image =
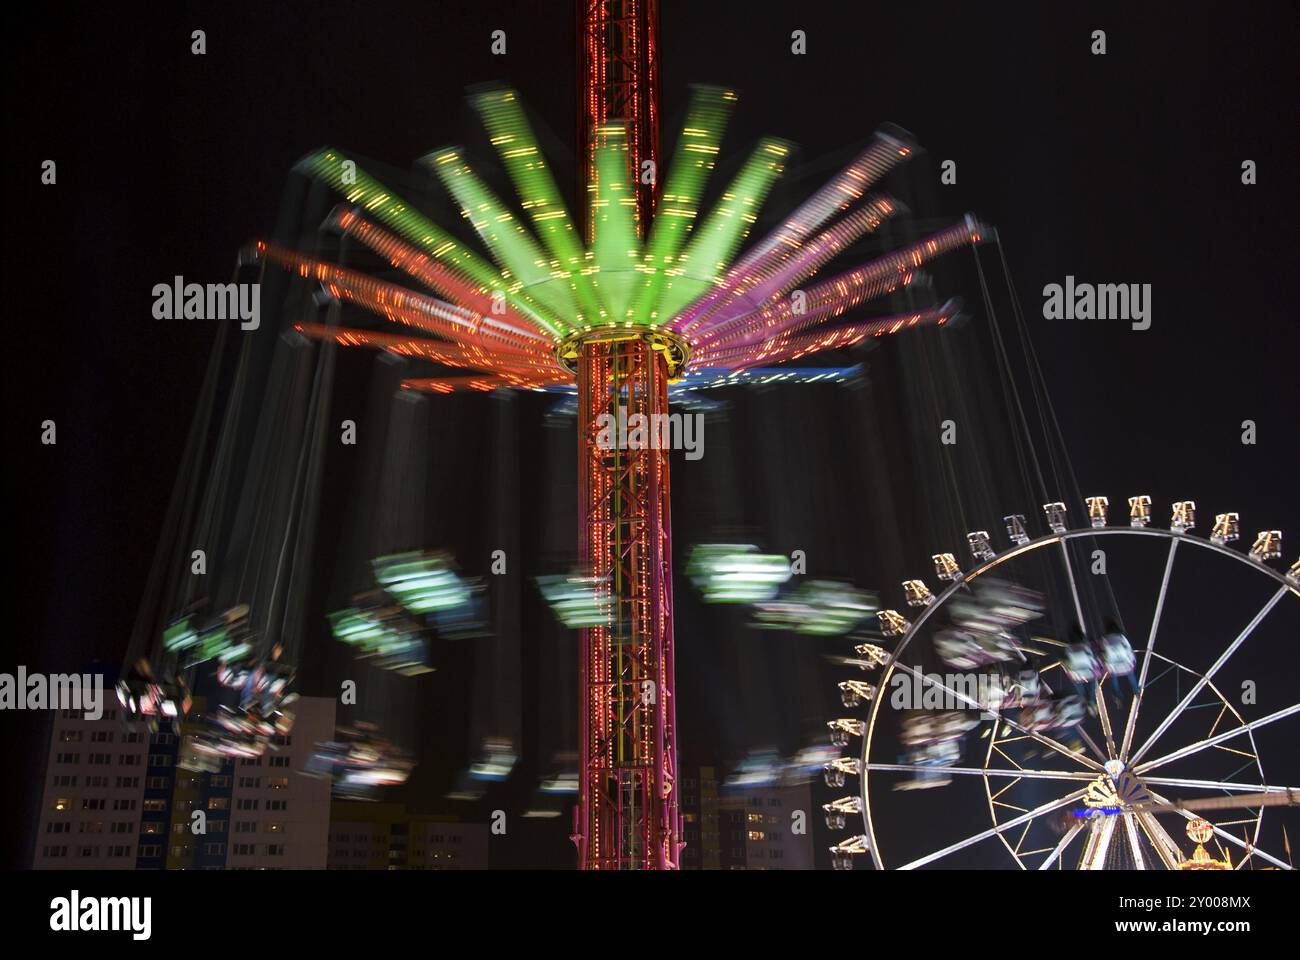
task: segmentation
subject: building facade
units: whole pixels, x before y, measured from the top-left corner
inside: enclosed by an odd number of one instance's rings
[[[734,790],[723,789],[719,804],[720,866],[724,869],[771,870],[809,870],[815,868],[813,834],[820,809],[814,811],[810,784],[738,788]]]
[[[150,865],[166,836],[159,838],[153,825],[157,803],[149,805],[149,820],[145,820],[146,781],[151,752],[156,748],[164,753],[169,745],[164,735],[156,745],[144,725],[124,725],[114,704],[98,720],[86,720],[82,711],[60,710],[54,716],[46,766],[33,861],[34,869],[133,869]]]
[[[327,698],[303,697],[294,702],[295,721],[290,735],[275,738],[278,750],[255,759],[236,761],[230,798],[231,831],[226,864],[227,869],[325,869],[327,862],[331,789],[329,780],[305,776],[297,772],[304,769],[316,743],[335,739],[336,700]]]
[[[814,869],[813,834],[821,809],[814,814],[811,785],[726,786],[719,776],[719,768],[712,766],[690,767],[681,781],[681,806],[686,844],[681,861],[683,869],[786,869]]]
[[[683,822],[683,839],[686,844],[681,853],[681,869],[721,869],[723,865],[719,812],[719,782],[716,767],[705,766],[688,769],[681,781],[681,807]]]
[[[253,761],[227,762],[214,772],[197,772],[183,767],[182,745],[189,723],[151,733],[145,725],[123,722],[116,704],[96,720],[87,720],[79,711],[61,710],[53,721],[33,864],[34,869],[325,869],[327,860],[330,806],[330,782],[299,775],[317,742],[333,739],[336,702],[331,698],[301,697],[294,703],[295,723],[290,736],[277,738],[276,749]],[[189,724],[201,718],[204,703],[196,699]]]
[[[453,817],[415,813],[396,803],[335,800],[330,823],[328,869],[351,870],[472,870],[489,868],[489,824],[463,822]]]

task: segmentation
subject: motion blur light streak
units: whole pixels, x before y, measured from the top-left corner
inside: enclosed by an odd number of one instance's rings
[[[754,603],[774,597],[782,584],[791,578],[790,562],[784,556],[759,553],[755,545],[700,544],[693,548],[687,567],[686,572],[700,589],[706,601],[712,603]]]
[[[607,586],[594,577],[577,575],[570,576],[546,575],[537,578],[539,588],[559,619],[568,627],[576,629],[588,628],[607,622],[610,604]]]
[[[833,581],[812,580],[804,582],[795,590],[777,600],[757,603],[755,626],[771,629],[790,629],[798,634],[810,636],[836,636],[845,634],[863,622],[880,608],[875,594]]]

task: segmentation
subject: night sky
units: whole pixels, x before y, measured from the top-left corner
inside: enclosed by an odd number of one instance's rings
[[[1241,512],[1243,540],[1262,528],[1282,529],[1288,566],[1300,540],[1296,293],[1296,4],[1089,4],[1084,12],[1056,4],[664,3],[660,24],[665,138],[679,125],[689,83],[725,83],[741,93],[723,149],[733,159],[765,133],[794,141],[804,170],[772,202],[787,209],[886,121],[909,129],[928,153],[911,174],[909,199],[929,223],[947,223],[969,210],[998,228],[1079,485],[1109,495],[1113,510],[1131,493],[1150,493],[1162,524],[1171,500],[1195,498],[1205,520],[1228,508]],[[13,205],[3,263],[9,300],[4,376],[11,573],[7,579],[12,641],[1,668],[60,671],[122,661],[214,336],[212,322],[153,320],[151,287],[178,274],[200,282],[226,282],[240,245],[274,230],[294,162],[326,143],[405,171],[428,150],[478,135],[463,93],[468,85],[503,80],[521,91],[549,154],[574,143],[573,27],[569,3],[330,3],[314,4],[43,4],[11,36],[5,89],[6,177]],[[777,457],[808,415],[850,420],[861,405],[826,394],[740,401],[737,419],[760,418],[766,442],[737,453],[736,476],[768,475],[767,492],[785,482],[801,502],[825,488],[853,497],[852,459],[815,466]],[[887,592],[929,569],[855,560],[873,548],[822,508],[769,517],[763,496],[743,493],[732,524],[784,551],[806,542],[833,558],[824,571]],[[686,646],[731,625],[684,597],[677,607],[683,753],[730,763],[743,736],[712,702],[710,671],[727,671],[724,659],[682,665]],[[1069,275],[1094,283],[1151,283],[1152,329],[1135,333],[1125,321],[1042,320],[1042,288]],[[3,779],[12,862],[28,862],[46,731],[39,716],[0,717],[21,742]],[[675,479],[678,556],[719,507],[687,498]],[[1291,646],[1275,643],[1245,668],[1300,688]],[[505,859],[522,864],[569,863],[562,826]],[[944,293],[980,300],[972,270],[936,271]],[[872,360],[873,382],[897,384],[904,362],[889,346]],[[925,514],[944,493],[897,490],[906,513]],[[436,716],[455,716],[470,685],[447,682]],[[1013,508],[1039,519],[1037,502],[1006,503],[984,490],[1001,512],[981,519],[990,530]],[[896,550],[909,563],[940,548],[924,542]],[[938,185],[939,162],[957,161],[957,185]],[[40,422],[58,422],[58,446],[39,444]],[[490,55],[490,32],[507,31],[508,56]],[[808,55],[790,55],[791,30],[807,31]],[[191,30],[207,31],[207,55],[190,55]],[[1090,55],[1092,30],[1107,31],[1108,54]],[[41,185],[40,163],[57,161],[58,185]],[[1257,162],[1258,184],[1241,184],[1242,161]],[[1257,423],[1257,444],[1239,442],[1245,419]],[[525,406],[523,425],[540,422],[541,407]],[[801,465],[774,480],[771,463]],[[439,468],[458,473],[454,455],[443,455]],[[880,427],[886,442],[910,427]],[[799,729],[776,731],[795,747]],[[871,502],[851,512],[867,523]],[[452,751],[444,773],[464,764]]]

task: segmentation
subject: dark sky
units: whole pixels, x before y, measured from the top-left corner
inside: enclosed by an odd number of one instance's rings
[[[926,189],[928,213],[950,218],[971,209],[1000,230],[1079,481],[1109,491],[1113,506],[1134,491],[1242,513],[1243,537],[1267,526],[1285,531],[1287,563],[1296,557],[1300,330],[1295,310],[1296,4],[1167,3],[1066,6],[1061,4],[665,3],[661,14],[665,129],[679,118],[689,82],[726,83],[742,94],[727,141],[738,149],[765,133],[794,140],[806,161],[843,151],[889,120],[912,131],[931,157],[957,161],[958,185]],[[240,244],[273,230],[291,165],[310,149],[331,143],[402,169],[432,148],[460,140],[471,123],[462,93],[469,84],[503,79],[520,89],[551,144],[573,143],[573,27],[568,3],[351,3],[311,4],[48,4],[12,31],[5,88],[6,170],[13,215],[3,243],[8,310],[4,385],[9,441],[11,651],[0,668],[71,669],[94,657],[119,661],[134,618],[211,344],[210,324],[151,319],[151,286],[172,277],[224,281]],[[1153,326],[1141,333],[1118,321],[1042,321],[1040,290],[1072,273],[1081,281],[1152,284]],[[46,749],[32,717],[2,719],[25,740],[28,772]],[[39,423],[57,421],[58,447],[40,446]],[[508,56],[490,56],[489,33],[507,31]],[[1108,55],[1089,55],[1091,30],[1107,31]],[[790,55],[791,30],[807,31],[808,55]],[[20,777],[6,777],[7,801],[22,810]],[[191,30],[207,31],[207,55],[190,55]],[[40,163],[57,161],[58,185],[40,184]],[[1255,160],[1259,184],[1241,185],[1241,162]],[[1257,445],[1239,442],[1244,419],[1257,422]]]

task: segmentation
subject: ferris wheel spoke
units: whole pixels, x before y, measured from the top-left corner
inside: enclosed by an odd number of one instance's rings
[[[1099,713],[1108,749],[1105,753],[1100,748],[1080,725],[1076,732],[1089,748],[1103,763],[1116,754],[1107,711],[1104,702],[1104,695],[1100,683],[1097,683],[1097,699],[1099,706]],[[1069,582],[1079,629],[1082,635],[1087,636],[1088,626],[1085,619],[1067,543],[1063,538],[1059,543],[1064,564]]]
[[[1245,641],[1264,618],[1288,591],[1289,588],[1284,586],[1277,591],[1226,649],[1183,699],[1160,724],[1151,736],[1133,756],[1130,765],[1136,764],[1178,718],[1218,671]]]
[[[1154,816],[1147,812],[1137,813],[1137,821],[1157,855],[1166,869],[1171,870],[1177,869],[1177,863],[1182,855],[1178,846],[1159,823]]]
[[[1100,761],[1105,762],[1115,755],[1115,741],[1110,732],[1110,714],[1106,713],[1105,696],[1100,683],[1097,686],[1097,707],[1101,720],[1101,729],[1106,736],[1106,752],[1102,753],[1101,749],[1080,724],[1078,732],[1079,736]],[[1061,558],[1065,563],[1065,572],[1070,581],[1070,596],[1074,598],[1074,612],[1079,624],[1079,631],[1084,636],[1088,636],[1088,622],[1083,617],[1083,604],[1079,600],[1079,585],[1074,578],[1074,563],[1070,563],[1070,549],[1065,540],[1061,540]]]
[[[1097,774],[1087,771],[1036,770],[1020,768],[998,768],[944,767],[932,765],[909,764],[869,763],[864,768],[871,772],[933,773],[1003,777],[1021,779],[1093,781]]]
[[[898,868],[901,870],[915,869],[968,847],[1048,813],[1066,806],[1082,797],[1087,789],[1080,789],[1054,801],[1050,801],[1009,820]]]
[[[1108,707],[1107,707],[1103,683],[1099,682],[1096,685],[1096,701],[1099,718],[1107,744],[1109,758],[1117,755],[1112,730]]]
[[[998,722],[1004,723],[1033,739],[1082,764],[1100,772],[1104,768],[1103,764],[1070,749],[1060,742],[1031,730],[1004,716],[998,715]],[[923,683],[936,687],[973,709],[977,709],[986,714],[996,713],[985,704],[953,688],[934,675],[928,675],[917,668],[895,662],[895,667],[911,674]],[[1096,747],[1085,735],[1080,726],[1079,731],[1096,752]],[[1099,754],[1101,761],[1107,759]]]
[[[1239,735],[1250,732],[1300,711],[1300,704],[1295,704],[1259,719],[1195,742],[1154,760],[1149,761],[1133,767],[1135,772],[1144,776],[1146,771],[1152,770],[1171,762],[1196,753]]]
[[[1099,870],[1103,868],[1108,850],[1113,837],[1116,817],[1108,816],[1096,822],[1089,830],[1089,838],[1079,868],[1081,870]]]
[[[1080,724],[1076,731],[1078,735],[1100,760],[1104,761],[1108,759],[1108,755],[1102,752],[1101,749]]]
[[[1154,777],[1142,776],[1143,783],[1152,785],[1185,787],[1191,789],[1221,790],[1229,792],[1264,793],[1300,793],[1300,788],[1280,786],[1275,786],[1206,780],[1165,777]]]
[[[1123,819],[1131,853],[1137,870],[1146,870],[1145,860],[1141,851],[1134,814],[1124,813]]]
[[[1148,641],[1139,675],[1137,691],[1132,699],[1122,741],[1120,759],[1126,762],[1131,747],[1141,703],[1146,687],[1147,677],[1171,577],[1176,552],[1180,541],[1174,538],[1171,543],[1149,633]]]
[[[1048,870],[1064,852],[1070,843],[1085,827],[1084,821],[1078,821],[1068,829],[1051,853],[1039,866],[1038,870]]]
[[[1291,865],[1272,856],[1253,844],[1238,838],[1228,831],[1206,820],[1209,824],[1215,835],[1222,837],[1245,851],[1252,856],[1257,856],[1285,870],[1293,869]],[[1204,819],[1192,811],[1183,810],[1174,810],[1188,820]],[[1165,804],[1172,803],[1168,799],[1151,791],[1151,796],[1159,802]]]
[[[1063,538],[1059,542],[1063,560],[1071,590],[1078,626],[1082,635],[1086,636],[1088,632],[1087,625],[1084,615],[1077,583],[1074,576],[1072,561],[1069,554],[1067,542]]]

